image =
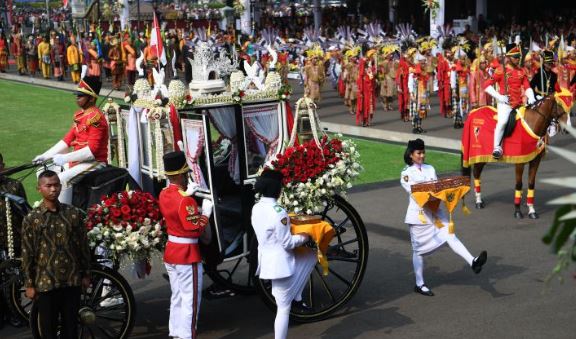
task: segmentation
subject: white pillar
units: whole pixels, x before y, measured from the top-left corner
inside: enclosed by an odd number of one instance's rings
[[[445,18],[444,16],[445,4],[445,0],[438,0],[439,5],[438,9],[434,11],[430,11],[429,16],[430,14],[430,34],[433,38],[437,38],[439,35],[438,26],[443,27]]]
[[[314,22],[314,26],[315,30],[319,31],[321,27],[322,18],[321,15],[321,7],[320,0],[314,0],[313,3],[313,10]]]
[[[396,12],[397,4],[398,0],[390,0],[388,1],[389,9],[389,20],[392,24],[396,24]]]
[[[241,30],[243,34],[250,35],[252,34],[251,23],[251,4],[250,0],[240,0],[243,5],[245,10],[244,11],[240,17],[240,24]]]

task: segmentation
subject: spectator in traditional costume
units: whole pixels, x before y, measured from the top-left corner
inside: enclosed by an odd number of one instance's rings
[[[42,73],[44,79],[50,79],[50,69],[52,61],[51,58],[51,47],[49,41],[49,36],[44,36],[42,41],[38,45],[38,57]]]

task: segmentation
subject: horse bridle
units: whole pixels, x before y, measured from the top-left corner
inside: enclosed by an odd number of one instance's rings
[[[563,110],[562,110],[560,115],[548,117],[541,112],[538,108],[542,105],[545,100],[549,99],[553,99],[555,103],[553,103],[556,107],[555,109],[557,110],[559,105],[558,104],[553,96],[547,96],[532,105],[531,109],[537,113],[537,114],[543,118],[546,123],[546,127],[550,126],[552,123],[557,124],[559,124],[559,118],[568,113]]]

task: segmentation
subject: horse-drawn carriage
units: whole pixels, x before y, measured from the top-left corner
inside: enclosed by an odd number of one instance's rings
[[[291,115],[288,104],[276,95],[248,96],[239,101],[232,97],[227,100],[202,100],[177,111],[166,107],[164,115],[149,107],[109,105],[103,109],[111,123],[111,162],[127,169],[110,166],[90,174],[75,187],[75,204],[85,209],[93,203],[98,202],[103,194],[125,189],[126,185],[134,179],[144,190],[156,194],[166,185],[160,155],[175,148],[173,124],[170,118],[176,111],[191,177],[200,187],[196,194],[198,198],[209,199],[214,202],[214,212],[210,220],[212,240],[203,246],[206,273],[217,286],[244,294],[259,293],[267,305],[274,307],[274,298],[271,294],[271,284],[254,276],[257,263],[257,241],[250,223],[250,216],[255,197],[253,186],[261,168],[270,158],[283,151],[289,138]],[[327,317],[348,301],[360,286],[366,268],[368,255],[368,239],[362,219],[351,205],[341,196],[326,196],[323,210],[317,214],[334,229],[334,235],[325,252],[329,265],[327,276],[319,265],[313,270],[303,297],[310,308],[293,310],[291,315],[298,321],[314,321]],[[91,287],[83,294],[80,315],[82,337],[128,337],[134,324],[136,306],[130,286],[118,272],[118,262],[112,262],[105,257],[94,257]],[[12,305],[24,318],[31,318],[34,331],[38,331],[35,311],[30,300],[24,296],[23,279],[17,257],[3,263],[0,269],[5,276],[4,285],[9,287]],[[25,214],[29,207],[26,202],[9,199],[9,203],[20,208],[17,213]],[[34,166],[24,165],[2,174],[12,174]],[[160,113],[152,118],[151,112]]]

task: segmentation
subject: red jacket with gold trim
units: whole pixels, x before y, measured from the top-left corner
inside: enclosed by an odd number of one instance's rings
[[[171,184],[161,191],[159,198],[159,204],[161,212],[166,222],[167,232],[170,235],[182,238],[198,239],[204,231],[209,221],[207,217],[199,213],[196,201],[191,197],[184,195],[179,186]],[[171,264],[190,264],[203,261],[202,260],[198,243],[185,244],[168,241],[166,247],[164,255],[164,262]]]
[[[72,126],[68,133],[64,136],[63,141],[69,146],[73,147],[74,151],[81,149],[85,147],[89,147],[96,161],[100,162],[107,163],[108,151],[108,124],[102,112],[97,107],[93,106],[85,110],[79,109],[74,115],[74,121]]]

